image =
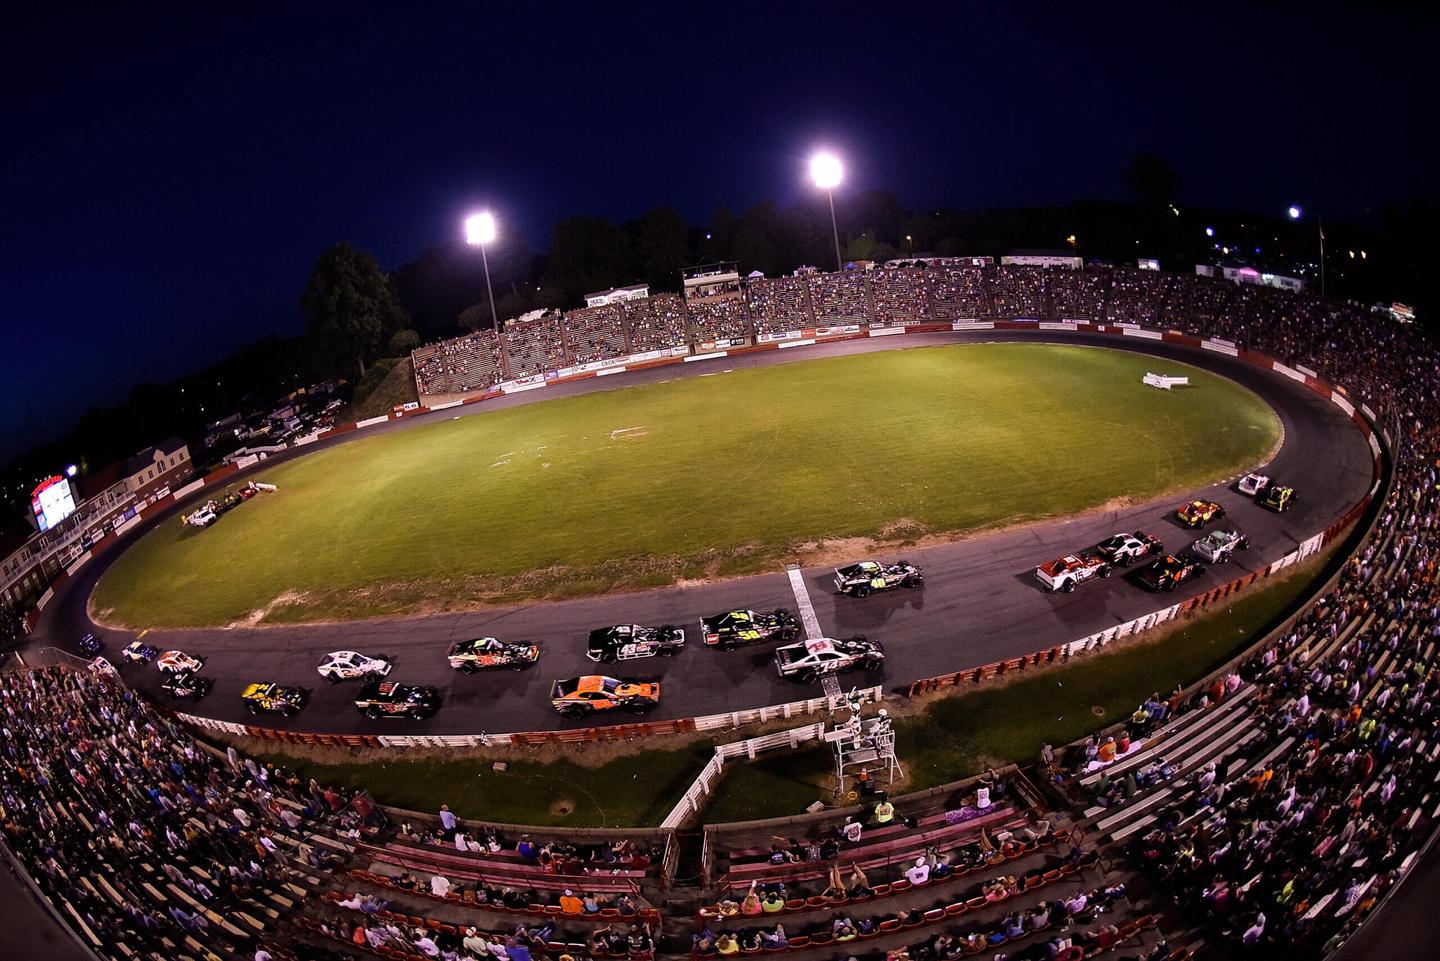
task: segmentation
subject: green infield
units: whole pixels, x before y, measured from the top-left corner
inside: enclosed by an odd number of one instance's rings
[[[1259,463],[1279,441],[1280,422],[1258,398],[1237,384],[1196,369],[1116,350],[1032,344],[987,344],[896,350],[725,372],[717,361],[700,376],[607,391],[416,426],[327,449],[263,473],[279,492],[252,498],[207,529],[184,527],[178,517],[148,535],[118,559],[96,588],[93,610],[103,622],[127,626],[190,626],[334,619],[466,608],[532,598],[577,596],[774,569],[782,561],[825,558],[946,537],[1190,489]],[[1192,387],[1163,393],[1141,384],[1146,370],[1188,374]]]

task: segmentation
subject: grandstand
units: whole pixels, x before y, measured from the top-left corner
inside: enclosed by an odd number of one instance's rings
[[[809,328],[816,324],[810,307],[808,286],[800,276],[772,279],[757,279],[746,283],[745,294],[757,334],[778,333]]]
[[[927,286],[928,270],[913,268],[888,268],[867,273],[873,305],[872,323],[888,326],[927,322],[931,315]]]
[[[562,321],[567,352],[574,364],[588,364],[619,357],[629,353],[624,317],[618,304],[581,309],[567,313]]]
[[[659,294],[649,298],[629,301],[621,305],[629,334],[630,350],[635,353],[665,349],[686,344],[688,335],[688,323],[684,304],[679,296],[672,294]]]
[[[1112,324],[1134,324],[1153,327],[1157,323],[1171,280],[1171,274],[1133,268],[1116,268],[1112,270],[1109,292],[1105,302],[1104,322]]]
[[[568,363],[564,337],[562,333],[560,315],[556,313],[523,322],[512,321],[505,326],[501,340],[508,379],[518,379],[536,376],[565,367]]]
[[[1103,322],[1105,317],[1105,304],[1112,282],[1112,270],[1107,267],[1090,266],[1079,270],[1067,269],[1053,269],[1046,275],[1051,315],[1059,318],[1092,322]]]
[[[867,323],[871,315],[866,291],[865,274],[852,271],[846,273],[812,274],[805,278],[808,283],[811,302],[816,323],[826,325]]]
[[[1033,319],[1050,316],[1046,295],[1046,275],[1052,268],[1016,265],[1004,267],[994,274],[992,281],[995,315],[1002,318]],[[1054,268],[1062,272],[1068,272],[1068,268]]]
[[[700,344],[708,342],[742,340],[754,336],[754,327],[745,300],[737,295],[729,297],[691,301],[687,306],[689,318],[690,343]]]
[[[936,321],[959,321],[994,318],[994,299],[989,292],[989,277],[994,269],[972,266],[951,266],[931,269],[927,277],[932,315]]]

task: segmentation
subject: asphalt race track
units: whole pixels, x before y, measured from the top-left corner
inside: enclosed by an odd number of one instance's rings
[[[698,618],[733,608],[797,607],[787,574],[778,572],[707,585],[413,618],[267,628],[149,631],[144,640],[163,651],[174,647],[202,657],[216,688],[199,705],[168,701],[153,664],[122,668],[127,683],[164,703],[218,719],[322,733],[462,734],[547,730],[637,720],[629,714],[572,721],[556,717],[547,698],[552,679],[590,673],[661,679],[664,703],[646,719],[678,718],[739,710],[819,696],[821,687],[779,680],[769,660],[773,644],[726,653],[704,649]],[[1249,534],[1251,549],[1168,595],[1153,595],[1120,575],[1083,584],[1072,594],[1046,595],[1032,576],[1034,566],[1120,531],[1142,529],[1160,537],[1175,552],[1198,537],[1169,516],[1181,497],[1007,530],[904,554],[925,569],[927,585],[858,600],[834,595],[829,569],[806,569],[803,575],[821,627],[830,637],[862,633],[885,643],[888,657],[883,673],[841,675],[842,686],[884,684],[891,689],[907,688],[913,680],[1015,657],[1083,637],[1200,593],[1274,561],[1342,516],[1372,487],[1372,455],[1364,436],[1333,404],[1294,381],[1216,353],[1156,341],[1089,334],[987,331],[912,335],[824,344],[798,351],[764,351],[690,365],[676,365],[575,382],[349,432],[274,460],[444,417],[481,415],[496,409],[563,396],[747,367],[902,347],[1014,340],[1129,349],[1211,370],[1251,388],[1279,414],[1285,443],[1265,472],[1296,487],[1298,497],[1289,513],[1274,515],[1225,485],[1193,492],[1224,504],[1229,526]],[[341,648],[394,657],[393,680],[439,686],[445,706],[428,721],[365,719],[352,704],[357,683],[329,686],[314,671],[324,654]],[[85,604],[97,580],[125,545],[181,509],[179,505],[127,533],[63,584],[45,610],[28,646],[74,650],[79,635],[94,629],[113,663],[134,633],[94,628]],[[593,627],[622,623],[679,624],[687,631],[687,648],[675,657],[635,660],[603,669],[584,657],[586,636]],[[453,639],[487,635],[542,643],[542,661],[529,671],[462,674],[450,670],[443,654]],[[296,718],[251,718],[237,696],[245,683],[271,680],[315,689],[310,705]]]

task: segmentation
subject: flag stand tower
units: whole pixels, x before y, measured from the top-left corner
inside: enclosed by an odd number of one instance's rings
[[[836,786],[834,796],[839,798],[847,795],[846,778],[851,768],[867,767],[877,780],[889,785],[904,774],[895,753],[895,734],[887,711],[882,708],[875,717],[863,718],[861,710],[864,699],[853,689],[848,696],[833,699],[832,719],[842,709],[848,710],[850,716],[844,722],[832,721],[833,728],[823,735],[825,741],[830,742],[834,750]]]

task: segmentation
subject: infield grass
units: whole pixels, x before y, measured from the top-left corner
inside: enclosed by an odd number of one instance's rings
[[[988,344],[902,349],[725,372],[717,361],[701,376],[612,390],[427,424],[339,445],[263,473],[280,491],[253,498],[204,531],[171,520],[128,550],[102,579],[92,600],[96,616],[115,626],[169,627],[337,619],[478,607],[486,603],[575,596],[756,572],[817,555],[837,539],[857,553],[1091,509],[1119,498],[1141,499],[1210,483],[1257,464],[1279,441],[1279,420],[1257,397],[1233,382],[1184,365],[1116,350],[1035,344]],[[1140,384],[1146,370],[1189,375],[1193,387],[1163,393]]]

